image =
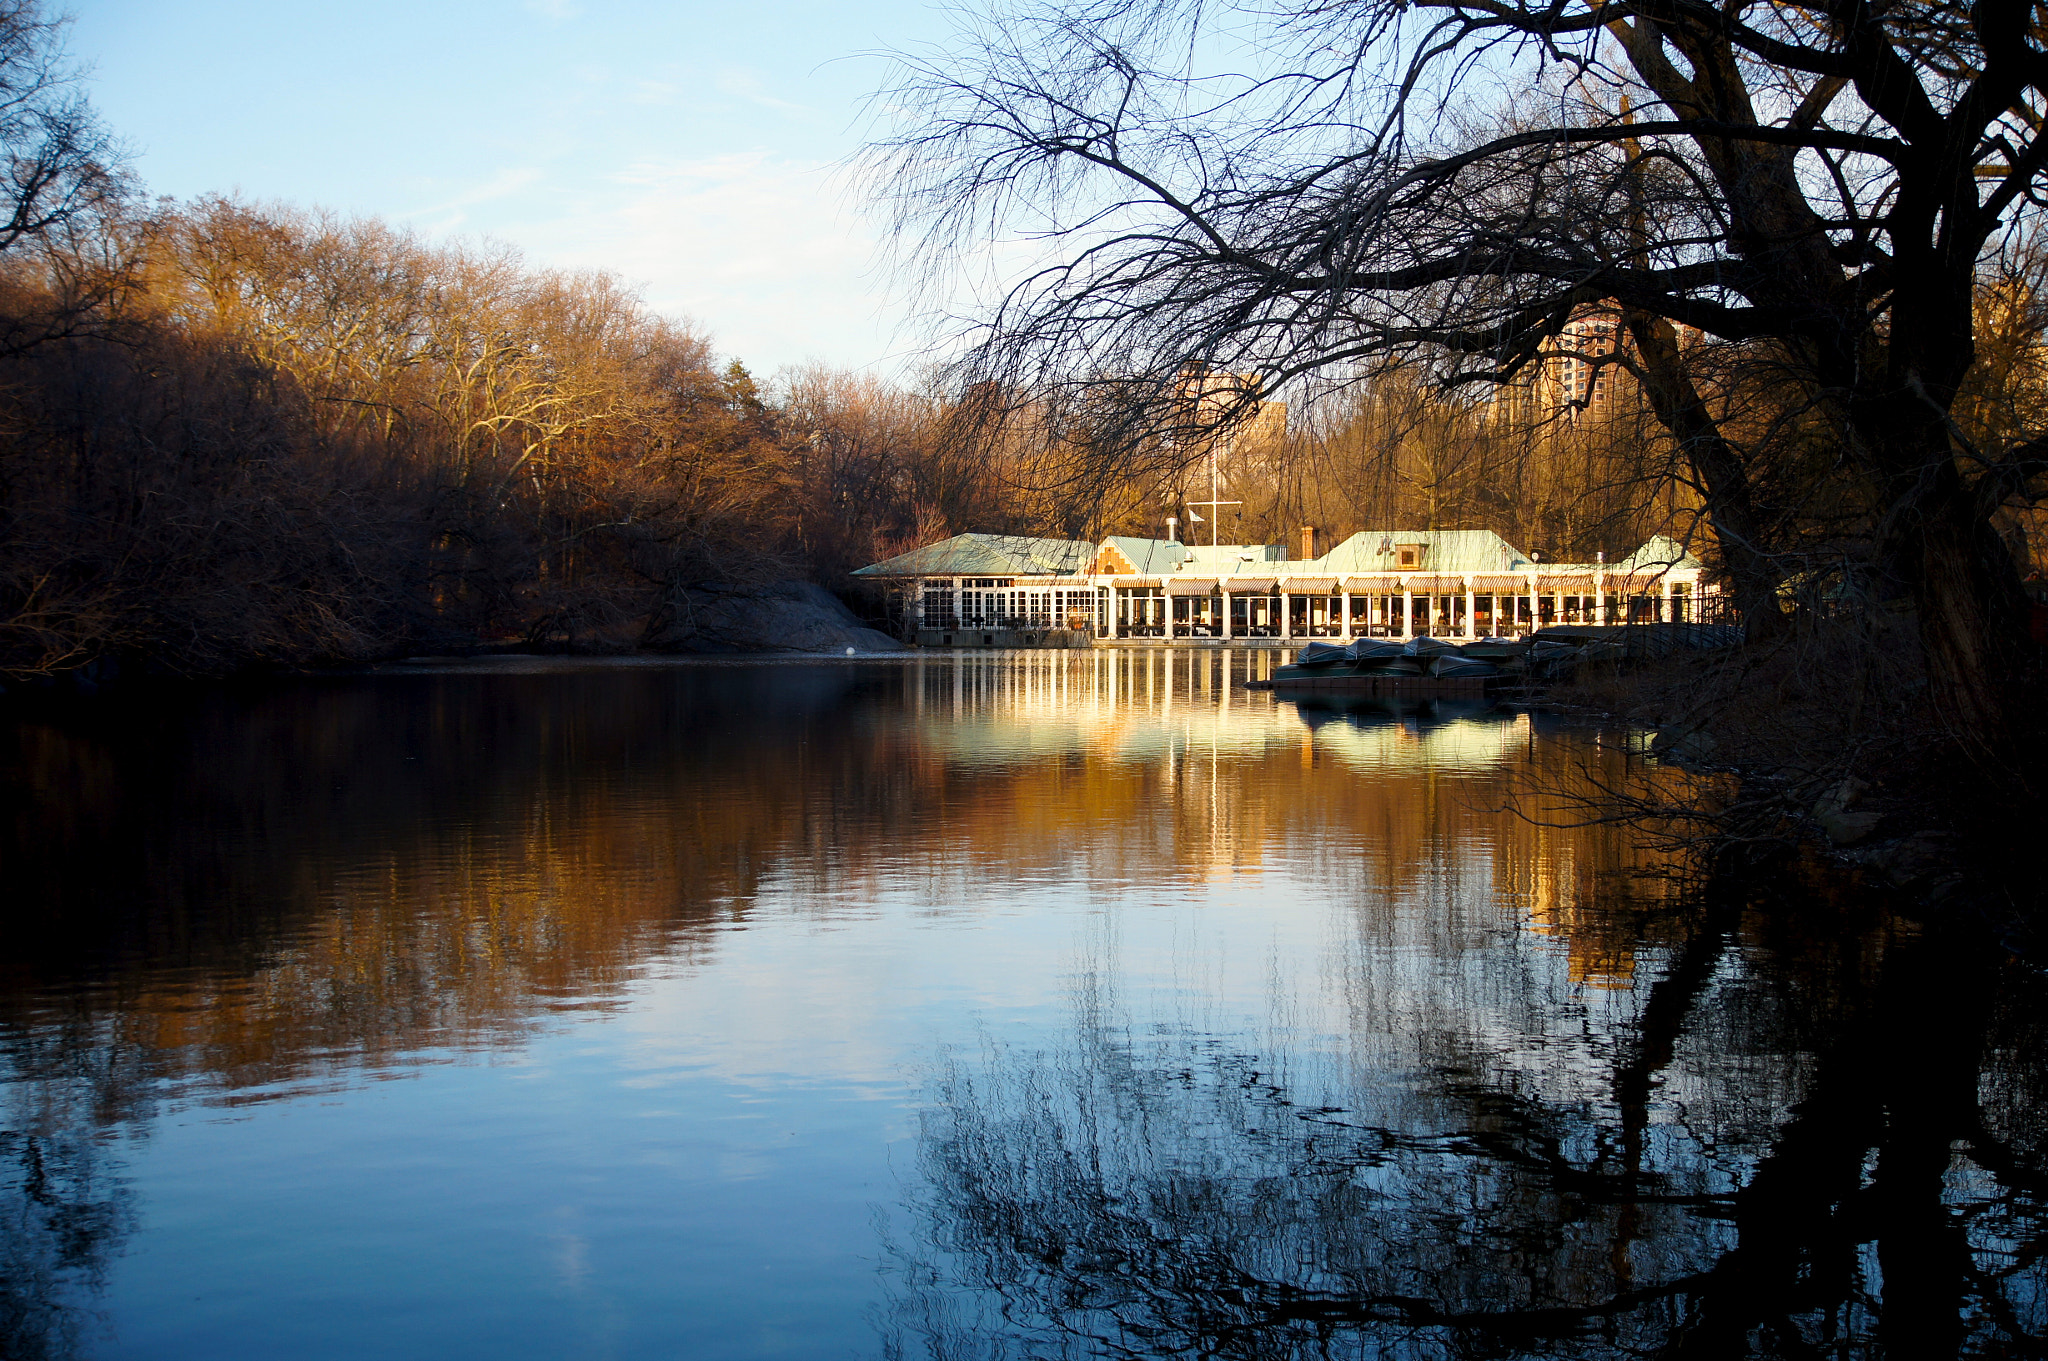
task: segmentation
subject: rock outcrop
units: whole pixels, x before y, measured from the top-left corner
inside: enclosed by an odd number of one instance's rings
[[[800,652],[844,654],[849,648],[859,653],[902,651],[902,643],[865,625],[838,599],[817,584],[796,580],[755,585],[707,582],[681,591],[660,627],[653,631],[646,644],[652,650],[694,653]]]

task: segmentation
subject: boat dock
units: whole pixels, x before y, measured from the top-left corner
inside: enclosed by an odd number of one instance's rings
[[[1590,664],[1623,665],[1734,645],[1742,639],[1739,626],[1650,623],[1629,625],[1578,625],[1541,629],[1522,639],[1490,638],[1461,642],[1422,637],[1399,644],[1384,640],[1359,640],[1347,645],[1309,643],[1292,663],[1277,668],[1270,677],[1247,681],[1247,688],[1289,693],[1337,692],[1369,696],[1400,697],[1477,696],[1568,679]]]

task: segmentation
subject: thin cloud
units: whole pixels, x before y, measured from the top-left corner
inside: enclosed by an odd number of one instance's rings
[[[438,201],[395,216],[402,220],[416,221],[431,220],[439,231],[458,228],[466,217],[465,210],[482,204],[512,198],[542,181],[545,173],[542,167],[528,165],[503,168],[486,180]]]
[[[743,100],[760,107],[809,116],[815,114],[816,110],[808,106],[784,100],[767,93],[758,74],[747,69],[733,69],[721,73],[714,79],[714,87],[721,93]]]
[[[880,353],[896,316],[871,268],[876,242],[865,224],[842,215],[832,168],[755,151],[694,158],[642,159],[587,187],[569,210],[511,231],[538,263],[608,269],[640,285],[655,308],[705,324],[719,346],[765,371],[815,357],[855,366]]]

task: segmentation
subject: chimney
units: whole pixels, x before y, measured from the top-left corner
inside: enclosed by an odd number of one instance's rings
[[[1168,540],[1177,542],[1178,517],[1174,516],[1168,516],[1166,522],[1166,536]]]
[[[1318,529],[1314,526],[1302,526],[1300,530],[1301,540],[1300,560],[1309,560],[1320,556],[1318,549]]]

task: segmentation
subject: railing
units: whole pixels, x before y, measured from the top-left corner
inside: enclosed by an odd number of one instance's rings
[[[1068,622],[1063,614],[1047,611],[1018,614],[982,614],[926,613],[917,626],[922,629],[944,631],[976,630],[1003,631],[1037,631],[1072,628],[1086,630],[1093,627],[1092,621],[1085,620],[1077,626]]]

